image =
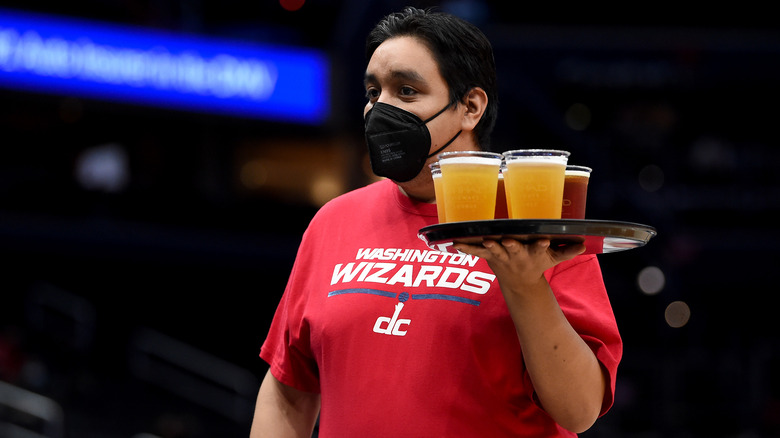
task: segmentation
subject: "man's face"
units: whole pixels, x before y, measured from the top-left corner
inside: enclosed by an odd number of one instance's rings
[[[410,112],[425,120],[437,113],[449,103],[449,90],[429,49],[416,38],[406,36],[388,39],[376,49],[368,64],[365,75],[365,87],[368,100],[364,110],[364,116],[376,102],[381,102],[401,108]],[[460,130],[459,106],[455,105],[427,124],[432,140],[431,151],[435,150],[448,141]]]

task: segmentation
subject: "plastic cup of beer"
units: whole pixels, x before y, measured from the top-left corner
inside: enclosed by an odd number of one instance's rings
[[[508,151],[503,154],[506,162],[506,169],[504,175],[508,201],[510,206],[509,217],[513,219],[561,219],[563,192],[565,176],[565,171],[570,153],[566,151],[547,149],[524,149]]]
[[[445,203],[443,192],[441,168],[438,162],[434,162],[429,165],[434,185],[435,194],[437,209],[438,219],[439,223],[445,223],[445,211],[444,207]]]
[[[561,219],[584,219],[585,217],[588,184],[592,169],[588,167],[576,165],[567,165],[565,173],[565,177],[562,206]]]
[[[502,159],[501,154],[482,151],[455,151],[439,154],[438,161],[441,169],[444,204],[444,215],[447,222],[486,220],[494,219],[498,180],[498,176]]]

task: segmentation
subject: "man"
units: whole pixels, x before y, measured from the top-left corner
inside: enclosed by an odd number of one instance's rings
[[[477,28],[453,16],[410,8],[381,20],[368,37],[366,73],[366,139],[375,173],[388,178],[337,198],[319,210],[304,235],[290,279],[260,356],[271,365],[259,393],[251,437],[309,437],[319,414],[319,437],[472,436],[476,437],[569,436],[587,429],[611,406],[617,365],[622,353],[622,345],[595,255],[581,256],[582,244],[553,251],[546,240],[525,244],[513,240],[487,241],[480,245],[456,245],[461,255],[429,250],[417,237],[418,230],[437,221],[433,183],[427,166],[441,150],[477,150],[485,148],[496,117],[495,67],[489,42]]]

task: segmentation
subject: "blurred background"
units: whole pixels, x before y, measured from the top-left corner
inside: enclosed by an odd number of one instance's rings
[[[780,437],[780,341],[772,301],[776,286],[780,184],[777,177],[780,56],[780,34],[774,14],[745,7],[680,9],[657,3],[607,8],[532,5],[501,1],[291,0],[83,0],[78,2],[3,0],[0,4],[0,404],[0,437],[248,437],[256,392],[267,365],[257,356],[286,281],[303,230],[318,207],[333,197],[372,181],[362,136],[364,37],[379,18],[408,4],[450,11],[479,25],[493,42],[499,74],[500,108],[492,149],[552,147],[571,151],[570,163],[593,167],[587,215],[591,218],[630,221],[655,226],[660,234],[641,249],[599,256],[625,346],[614,407],[584,437]]]

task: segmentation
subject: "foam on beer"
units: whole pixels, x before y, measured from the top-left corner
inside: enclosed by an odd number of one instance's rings
[[[579,170],[566,170],[566,175],[571,176],[589,177],[590,173],[585,171]]]
[[[507,166],[513,163],[517,163],[530,164],[532,165],[537,164],[542,164],[547,165],[551,164],[560,165],[565,165],[568,161],[567,157],[555,156],[518,156],[516,157],[511,157],[507,159]]]
[[[474,156],[472,157],[455,157],[443,158],[439,161],[440,165],[449,164],[480,164],[497,166],[500,165],[500,160],[495,158],[481,157]]]

